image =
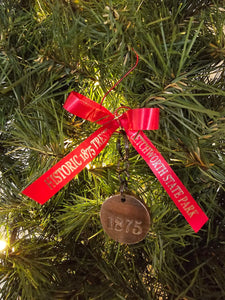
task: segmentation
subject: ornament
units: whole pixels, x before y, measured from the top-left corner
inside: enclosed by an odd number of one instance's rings
[[[147,108],[129,109],[119,116],[110,112],[102,104],[103,100],[107,94],[103,98],[100,104],[99,104],[76,92],[71,92],[63,107],[69,112],[79,117],[98,124],[102,126],[93,133],[76,148],[50,169],[21,192],[41,204],[43,204],[47,201],[62,188],[104,149],[113,133],[119,128],[123,128],[130,142],[133,146],[146,162],[152,171],[158,179],[168,194],[195,232],[199,231],[203,225],[207,222],[208,218],[166,161],[157,149],[144,133],[143,130],[157,130],[159,122],[159,108]],[[134,67],[123,76],[109,91],[110,92],[126,76],[136,67],[138,60],[138,56],[136,52],[137,60]]]
[[[113,239],[118,242],[125,244],[134,244],[139,242],[145,238],[149,230],[150,224],[150,216],[146,205],[136,196],[128,192],[128,182],[130,177],[129,170],[129,142],[126,134],[124,130],[120,130],[117,142],[117,149],[120,157],[118,161],[117,168],[118,177],[120,182],[120,193],[112,196],[105,201],[102,205],[100,213],[100,218],[104,231]],[[123,138],[123,143],[121,142],[121,138]]]
[[[102,205],[100,213],[100,217],[103,228],[107,235],[116,241],[125,244],[134,244],[139,242],[145,238],[149,230],[150,224],[150,217],[149,212],[147,208],[143,202],[135,196],[131,194],[124,193],[124,194],[119,193],[108,198]]]

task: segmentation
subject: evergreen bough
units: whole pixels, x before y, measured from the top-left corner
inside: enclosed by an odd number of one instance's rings
[[[225,129],[224,106],[225,12],[222,1],[134,0],[120,1],[70,0],[36,0],[22,1],[2,0],[0,7],[0,83],[0,160],[1,164],[0,185],[1,202],[0,211],[1,230],[0,237],[8,242],[7,250],[0,252],[0,282],[2,299],[40,300],[45,299],[156,299],[221,300],[225,298],[224,245],[224,188],[225,176],[224,153]],[[210,219],[196,235],[192,230],[161,186],[147,165],[134,149],[130,148],[130,190],[141,196],[150,208],[152,222],[150,232],[145,240],[135,245],[121,245],[109,239],[103,232],[99,217],[101,203],[120,188],[116,169],[119,156],[115,146],[116,134],[111,138],[109,144],[93,162],[43,206],[19,193],[96,130],[97,125],[72,116],[61,107],[69,93],[74,90],[99,103],[106,92],[130,67],[135,60],[131,47],[138,52],[140,59],[138,66],[103,102],[111,112],[123,104],[132,108],[145,107],[157,107],[161,109],[160,130],[146,133],[169,163]]]

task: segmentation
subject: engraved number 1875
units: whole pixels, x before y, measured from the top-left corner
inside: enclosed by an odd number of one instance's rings
[[[127,233],[131,233],[135,235],[139,235],[142,233],[142,229],[141,224],[142,226],[142,221],[138,221],[133,219],[124,218],[116,217],[112,217],[108,216],[108,229],[114,230],[120,232],[120,231],[124,231]]]

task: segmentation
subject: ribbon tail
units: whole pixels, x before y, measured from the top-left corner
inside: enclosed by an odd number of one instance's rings
[[[110,126],[103,126],[97,130],[70,153],[35,181],[25,189],[21,193],[31,198],[37,202],[43,204],[51,198],[55,194],[65,185],[71,180],[90,162],[100,153],[107,144],[112,134],[118,127],[117,122],[111,122]]]
[[[160,153],[147,137],[142,131],[136,131],[126,130],[127,135],[132,145],[143,158],[151,169],[162,185],[168,194],[195,232],[198,232],[205,223],[207,222],[208,218],[193,198],[169,165]]]

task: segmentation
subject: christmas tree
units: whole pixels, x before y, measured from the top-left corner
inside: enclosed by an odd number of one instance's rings
[[[224,106],[225,12],[223,1],[197,0],[128,0],[124,1],[68,0],[2,0],[0,7],[0,49],[1,84],[0,91],[1,110],[0,155],[1,160],[0,187],[1,203],[0,210],[1,230],[0,273],[1,299],[43,300],[48,299],[133,299],[221,300],[225,298],[224,242],[224,186],[225,176],[224,153],[225,129]],[[46,203],[41,205],[21,193],[28,186],[89,137],[99,126],[67,112],[62,106],[73,90],[99,103],[108,90],[136,63],[135,51],[139,55],[139,64],[104,100],[103,105],[112,113],[121,106],[136,108],[160,108],[160,130],[149,130],[144,132],[157,148],[208,217],[208,221],[196,234],[192,229],[144,160],[129,142],[129,177],[127,183],[129,191],[142,198],[150,212],[151,224],[147,236],[141,242],[129,245],[113,241],[102,229],[99,214],[103,201],[120,191],[121,179],[118,175],[118,165],[120,154],[117,148],[118,132],[113,134],[107,145],[96,158]],[[124,153],[125,143],[121,140],[120,152]]]

